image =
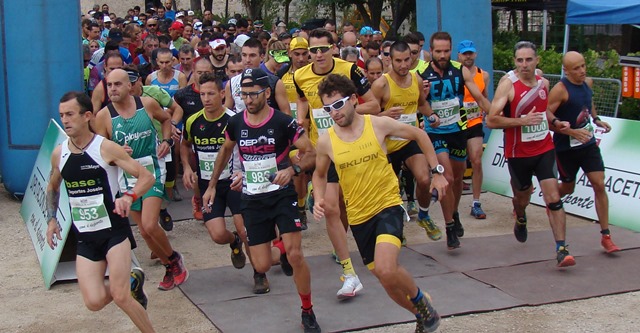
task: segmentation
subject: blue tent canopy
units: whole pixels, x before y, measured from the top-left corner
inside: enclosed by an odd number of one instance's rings
[[[636,0],[569,0],[567,4],[566,15],[566,24],[636,24],[640,23],[640,1]]]

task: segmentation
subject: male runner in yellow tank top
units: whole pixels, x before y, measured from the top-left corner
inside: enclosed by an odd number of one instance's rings
[[[443,170],[439,164],[432,144],[425,132],[416,127],[405,124],[387,117],[373,117],[369,115],[361,115],[355,112],[356,88],[346,76],[331,74],[318,86],[318,93],[322,100],[324,109],[328,111],[335,123],[328,131],[328,135],[321,136],[317,142],[316,169],[313,176],[315,202],[314,217],[320,220],[325,214],[325,192],[327,185],[327,173],[330,163],[334,163],[344,195],[350,225],[364,263],[378,279],[390,297],[399,305],[416,315],[417,323],[416,331],[434,332],[439,324],[439,315],[432,306],[428,295],[422,293],[411,276],[398,262],[402,236],[404,211],[399,193],[398,181],[387,157],[387,138],[393,136],[416,141],[427,157],[428,163],[434,167],[434,178],[431,186],[444,195],[448,183],[442,174]]]
[[[297,122],[302,125],[307,116],[310,116],[309,138],[315,146],[319,136],[327,132],[333,123],[332,117],[322,109],[323,105],[317,91],[318,84],[329,74],[340,74],[348,78],[357,88],[357,94],[364,101],[356,107],[359,113],[379,114],[380,109],[379,105],[370,89],[370,85],[366,77],[357,65],[332,57],[331,52],[335,45],[332,34],[324,29],[313,29],[309,35],[309,47],[312,63],[297,70],[294,74],[294,81],[299,97],[297,103]],[[338,299],[353,297],[361,290],[362,286],[352,265],[347,244],[346,233],[348,226],[345,216],[343,219],[343,206],[335,168],[330,168],[326,198],[326,225],[328,234],[338,258],[343,268],[343,286],[337,293]]]
[[[422,78],[416,73],[410,71],[412,61],[410,45],[403,41],[398,41],[391,45],[390,51],[392,70],[385,74],[372,84],[372,90],[384,111],[378,115],[391,117],[402,123],[408,124],[414,127],[418,127],[417,114],[418,108],[423,113],[431,113],[423,87]],[[428,212],[431,196],[429,191],[430,183],[430,178],[427,159],[416,142],[393,136],[387,139],[387,153],[394,169],[398,173],[403,161],[417,180],[416,195],[420,210]],[[433,240],[441,239],[441,232],[431,218],[418,219],[418,224],[426,230],[428,236]]]

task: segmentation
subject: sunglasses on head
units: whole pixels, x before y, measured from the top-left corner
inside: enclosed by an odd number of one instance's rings
[[[322,45],[324,46],[319,46],[309,47],[309,51],[314,54],[318,52],[319,50],[321,53],[325,53],[327,52],[331,49],[332,45]]]
[[[328,105],[324,105],[323,108],[327,113],[331,113],[333,111],[337,111],[341,109],[346,105],[346,101],[351,97],[347,96],[334,102]]]

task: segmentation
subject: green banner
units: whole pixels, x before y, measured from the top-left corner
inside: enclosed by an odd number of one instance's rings
[[[61,235],[63,239],[58,241],[58,245],[52,250],[48,245],[46,239],[47,224],[46,217],[46,190],[51,169],[51,158],[54,148],[67,138],[63,129],[52,119],[49,124],[39,151],[22,204],[20,211],[34,246],[41,268],[42,275],[47,289],[56,281],[56,274],[58,270],[58,264],[71,227],[72,220],[70,214],[67,194],[65,188],[61,186],[60,193],[59,210],[57,216],[62,229]],[[60,272],[60,275],[68,276],[70,272]]]
[[[609,200],[609,223],[640,232],[640,176],[638,168],[640,161],[640,150],[637,145],[640,138],[640,122],[616,118],[600,117],[612,126],[612,131],[605,134],[603,128],[595,127],[595,136],[603,157],[605,165],[605,186]],[[483,169],[484,173],[483,188],[495,193],[511,197],[513,196],[510,184],[510,178],[507,163],[504,157],[503,138],[503,130],[493,130],[488,141],[483,157]],[[569,213],[581,216],[589,219],[598,220],[595,208],[595,200],[593,190],[584,172],[580,170],[577,174],[575,192],[563,198],[564,208]],[[531,199],[532,203],[543,206],[542,193],[535,177],[533,182],[535,189]]]

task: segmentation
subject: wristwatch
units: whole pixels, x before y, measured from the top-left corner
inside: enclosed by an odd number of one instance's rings
[[[135,192],[131,189],[130,189],[123,193],[123,195],[130,196],[132,199],[132,201],[136,201],[138,198],[138,197]]]
[[[162,142],[167,142],[171,148],[172,147],[174,146],[174,140],[172,138],[169,138],[162,140]]]
[[[434,174],[443,174],[445,170],[443,166],[441,164],[437,164],[432,170],[431,168],[431,173]]]
[[[293,164],[292,163],[292,168],[294,171],[294,175],[297,176],[302,172],[302,170],[299,165]]]

